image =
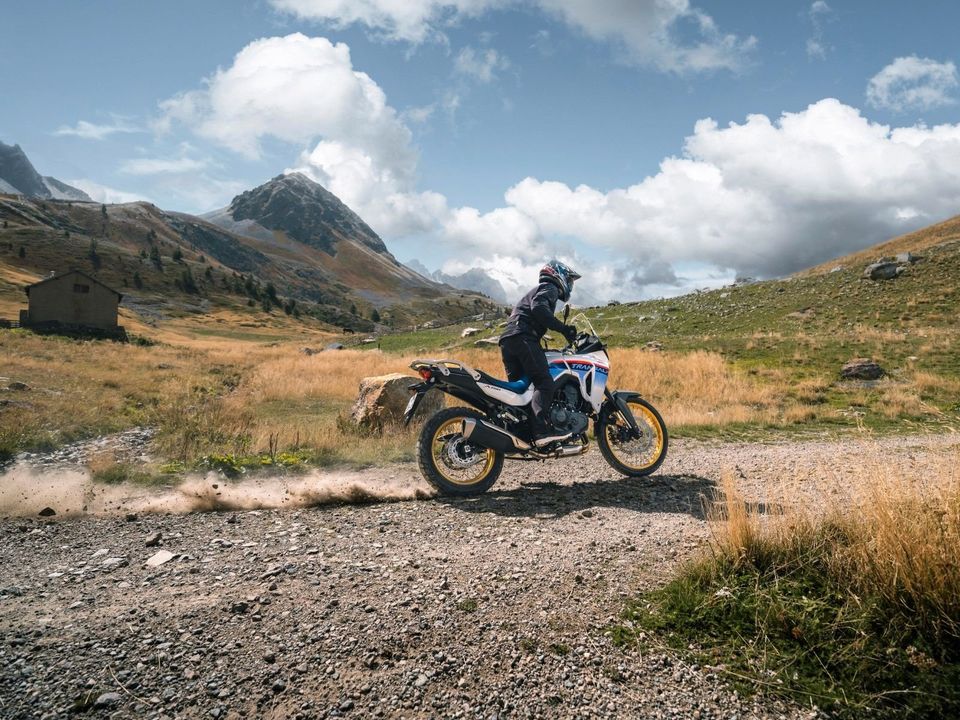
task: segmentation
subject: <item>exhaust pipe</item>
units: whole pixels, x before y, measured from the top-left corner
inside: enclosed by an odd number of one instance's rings
[[[483,420],[469,418],[464,420],[462,432],[464,439],[482,447],[505,453],[530,450],[532,446],[505,430]]]

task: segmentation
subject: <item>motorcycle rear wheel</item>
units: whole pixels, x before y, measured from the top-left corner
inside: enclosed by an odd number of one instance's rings
[[[481,494],[490,488],[502,472],[504,457],[502,453],[474,445],[462,437],[462,421],[469,418],[484,419],[482,414],[467,407],[454,407],[441,410],[426,421],[420,433],[417,445],[418,464],[425,479],[443,495],[452,496],[468,496]]]
[[[619,472],[630,477],[641,477],[649,475],[656,471],[666,458],[668,443],[668,433],[663,420],[658,411],[648,402],[636,394],[625,400],[636,421],[641,437],[633,437],[631,428],[614,405],[604,410],[596,425],[595,432],[601,454],[608,463]]]

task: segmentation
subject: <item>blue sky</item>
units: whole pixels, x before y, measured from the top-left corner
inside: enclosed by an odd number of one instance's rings
[[[586,293],[594,298],[660,296],[731,281],[735,275],[777,276],[960,212],[960,89],[954,28],[960,26],[960,6],[951,2],[721,2],[714,0],[408,0],[259,0],[255,2],[32,2],[6,6],[0,51],[7,102],[0,113],[0,141],[22,144],[39,171],[76,184],[108,201],[144,197],[164,208],[198,213],[226,205],[235,193],[295,168],[326,184],[371,223],[398,257],[453,271],[483,266],[511,291],[520,288],[542,260],[558,254],[584,269]]]

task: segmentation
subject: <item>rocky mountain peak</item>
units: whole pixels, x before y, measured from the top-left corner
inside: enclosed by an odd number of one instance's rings
[[[336,246],[339,241],[348,239],[361,243],[376,252],[389,256],[386,246],[377,234],[354,212],[325,188],[301,173],[292,173],[278,176],[258,187],[236,196],[227,210],[235,221],[252,220],[264,228],[282,231],[295,240],[322,250],[331,255],[336,254]]]
[[[40,175],[20,146],[16,144],[9,146],[0,141],[0,192],[13,192],[35,198],[91,201],[90,197],[82,191],[52,177]]]
[[[19,145],[15,144],[10,146],[0,142],[0,178],[23,194],[33,197],[50,197],[50,192],[44,183],[42,178]]]

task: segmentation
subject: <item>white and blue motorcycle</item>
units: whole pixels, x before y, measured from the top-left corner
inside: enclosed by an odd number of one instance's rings
[[[530,402],[534,393],[529,378],[508,383],[454,360],[417,360],[410,365],[423,381],[411,387],[413,393],[404,416],[408,424],[424,394],[436,388],[469,405],[445,408],[426,420],[419,437],[416,456],[423,475],[441,494],[465,496],[483,493],[492,486],[502,471],[504,460],[549,460],[583,454],[589,448],[588,427],[591,419],[602,456],[614,469],[628,476],[639,477],[654,473],[666,458],[668,432],[658,411],[635,391],[612,391],[606,386],[611,364],[605,348],[586,317],[581,314],[574,318],[574,324],[583,329],[571,345],[561,350],[546,350],[546,357],[556,387],[549,415],[552,425],[564,437],[544,447],[532,444]]]

